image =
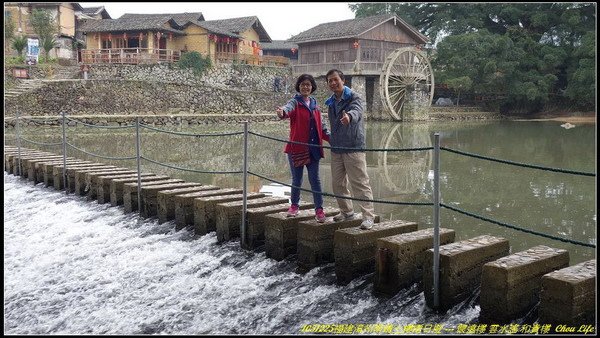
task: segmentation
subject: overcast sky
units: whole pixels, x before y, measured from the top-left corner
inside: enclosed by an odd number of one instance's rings
[[[340,21],[354,18],[354,13],[348,8],[349,3],[333,2],[325,3],[305,2],[280,2],[274,3],[258,2],[252,3],[232,2],[208,3],[194,2],[145,3],[109,2],[79,2],[82,7],[91,7],[104,6],[110,16],[114,19],[118,18],[125,13],[153,13],[157,14],[165,13],[201,12],[206,20],[212,20],[251,16],[257,16],[272,40],[284,40],[322,23]]]

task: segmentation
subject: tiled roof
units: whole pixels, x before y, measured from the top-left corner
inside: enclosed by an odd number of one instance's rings
[[[171,32],[181,34],[185,34],[182,30],[190,24],[195,24],[209,31],[209,32],[236,38],[243,38],[238,34],[249,29],[254,28],[258,34],[260,42],[271,42],[270,37],[264,29],[256,16],[217,20],[205,21],[201,12],[195,13],[159,14],[137,14],[129,13],[122,15],[119,19],[109,20],[87,20],[79,30],[83,32],[99,32],[132,31],[158,30]],[[166,28],[168,24],[172,28]]]
[[[181,28],[172,19],[168,18],[167,19],[160,17],[154,18],[149,17],[145,18],[108,19],[98,20],[86,20],[79,29],[84,33],[93,32],[103,32],[126,31],[145,31],[150,30],[166,32],[171,32],[179,35],[185,33],[176,28]]]
[[[99,7],[94,7],[82,8],[82,13],[87,14],[95,14],[104,7],[101,6]]]
[[[270,43],[266,42],[261,43],[261,46],[263,50],[290,50],[294,48],[298,49],[298,45],[294,43],[283,40],[274,40]]]
[[[104,6],[100,6],[98,7],[94,7],[82,8],[81,13],[86,16],[91,17],[94,15],[96,15],[100,14],[103,20],[104,19],[111,19],[110,15],[109,14],[106,10]]]
[[[201,24],[207,24],[214,29],[218,29],[222,31],[238,34],[252,28],[258,33],[260,42],[271,42],[271,39],[256,16],[248,16],[250,17],[245,17],[226,19],[205,21]]]
[[[323,23],[296,35],[286,41],[298,43],[305,42],[325,40],[349,38],[354,38],[381,24],[394,19],[410,33],[418,41],[426,42],[428,39],[413,27],[398,17],[392,14],[385,14],[373,16],[353,19],[336,22]]]
[[[215,33],[221,35],[238,38],[240,39],[243,38],[241,35],[226,30],[208,21],[203,21],[201,22],[195,22],[195,24],[205,29],[211,33]]]
[[[162,14],[142,14],[126,13],[122,15],[119,19],[131,19],[129,18],[143,19],[141,20],[156,18],[166,19],[165,22],[172,18],[179,26],[183,26],[190,21],[194,22],[199,21],[204,21],[203,13],[199,12],[186,13]]]

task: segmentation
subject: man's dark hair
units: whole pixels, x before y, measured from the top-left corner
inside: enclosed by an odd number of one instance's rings
[[[295,85],[295,88],[297,92],[300,92],[300,84],[305,80],[309,80],[311,84],[312,88],[311,89],[311,94],[315,92],[317,88],[316,82],[313,76],[312,76],[308,74],[303,74],[298,77],[298,78]]]
[[[334,73],[334,72],[338,74],[338,75],[342,81],[345,81],[345,78],[343,72],[337,69],[332,69],[328,71],[326,75],[326,81],[328,81],[328,77]]]

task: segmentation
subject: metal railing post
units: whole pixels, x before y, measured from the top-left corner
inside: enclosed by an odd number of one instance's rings
[[[68,191],[66,177],[66,147],[66,120],[65,113],[66,112],[62,111],[62,133],[63,153],[63,167],[62,171],[63,177],[63,185],[65,188],[65,193],[68,194]]]
[[[244,143],[243,148],[243,204],[241,226],[240,232],[241,238],[241,246],[245,249],[246,241],[246,222],[247,200],[247,182],[248,160],[248,121],[243,121],[244,136],[243,139]]]
[[[142,214],[141,213],[141,167],[140,144],[140,134],[139,130],[140,120],[139,116],[137,117],[136,118],[136,150],[137,172],[137,194],[138,213]]]
[[[17,107],[16,114],[16,139],[18,151],[18,169],[17,168],[13,168],[13,172],[15,172],[15,177],[16,175],[16,171],[18,170],[18,174],[20,175],[22,174],[21,161],[21,156],[20,135],[20,126],[19,121],[20,117],[19,113],[19,109]]]
[[[434,225],[433,244],[434,253],[433,260],[433,285],[434,289],[433,292],[434,308],[439,308],[439,249],[440,241],[439,236],[440,218],[439,220],[440,202],[439,176],[440,166],[440,150],[439,133],[434,133],[434,162],[433,160],[434,167],[433,206],[434,210],[433,221]]]

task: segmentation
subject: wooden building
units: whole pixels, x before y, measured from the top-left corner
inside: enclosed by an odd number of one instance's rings
[[[321,24],[288,39],[288,41],[298,44],[298,63],[293,65],[293,72],[295,76],[305,73],[310,74],[317,78],[325,76],[328,70],[336,68],[343,72],[346,78],[346,84],[365,98],[367,111],[379,118],[386,118],[383,109],[379,92],[379,78],[388,55],[397,49],[403,47],[414,47],[421,48],[428,42],[427,38],[416,29],[397,16],[392,14],[379,15]]]
[[[44,10],[49,12],[56,25],[56,32],[55,39],[57,43],[55,47],[50,53],[50,57],[56,58],[71,59],[75,57],[71,46],[76,39],[76,17],[75,13],[83,8],[77,3],[38,2],[4,2],[4,14],[5,20],[12,20],[16,28],[15,35],[22,35],[34,39],[39,38],[34,31],[30,23],[30,17],[34,10]]]
[[[262,43],[263,55],[278,56],[282,56],[290,59],[291,64],[296,64],[298,60],[298,45],[294,43],[283,40],[274,40],[270,43]]]
[[[287,64],[287,58],[263,56],[261,50],[261,43],[271,43],[271,39],[256,16],[206,21],[200,12],[194,13],[164,14],[125,14],[118,19],[110,20],[87,21],[81,29],[86,36],[87,48],[82,54],[84,63],[126,63],[135,64],[139,63],[172,62],[178,61],[182,53],[193,51],[209,56],[215,63],[224,62],[238,62],[252,64]]]
[[[288,41],[298,44],[299,61],[293,68],[294,74],[308,73],[314,76],[324,75],[330,68],[336,68],[348,75],[379,75],[388,54],[400,47],[409,46],[423,46],[428,40],[423,34],[400,18],[392,14],[380,15],[321,24],[288,39]]]

